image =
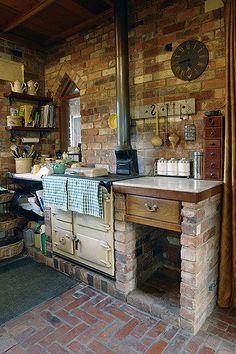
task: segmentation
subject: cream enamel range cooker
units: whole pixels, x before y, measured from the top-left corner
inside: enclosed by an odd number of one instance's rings
[[[65,258],[92,268],[114,277],[115,273],[114,242],[114,227],[113,223],[114,215],[112,182],[132,178],[135,176],[119,175],[107,175],[109,176],[91,178],[101,182],[103,193],[103,218],[101,218],[70,211],[64,211],[57,209],[51,209],[52,243],[53,253]],[[86,178],[82,177],[78,176],[78,178]],[[69,177],[69,175],[64,176]]]

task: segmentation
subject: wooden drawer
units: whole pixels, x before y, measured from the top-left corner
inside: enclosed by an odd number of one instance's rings
[[[145,224],[152,226],[162,227],[167,229],[179,231],[181,230],[180,223],[180,210],[181,206],[179,201],[173,201],[162,199],[154,198],[139,196],[131,195],[127,195],[126,200],[126,208],[127,220],[140,223]]]
[[[222,130],[220,127],[213,127],[211,128],[207,128],[205,131],[205,138],[208,139],[216,139],[221,138]]]
[[[210,149],[212,148],[207,148],[205,151],[207,161],[208,159],[213,160],[213,159],[216,160],[220,160],[221,158],[221,150],[222,149],[218,148],[213,149],[215,148]]]
[[[209,117],[205,117],[205,124],[206,128],[209,127],[221,127],[222,125],[222,116],[213,116]]]
[[[221,168],[221,160],[217,160],[211,159],[213,160],[208,159],[207,161],[206,159],[205,166],[206,172],[209,169],[214,169],[212,170],[219,169]]]
[[[209,139],[205,140],[205,147],[208,148],[208,147],[219,148],[221,147],[221,140],[219,139],[212,139],[208,140]]]
[[[221,172],[218,168],[218,171],[217,169],[213,169],[213,170],[210,169],[206,171],[205,175],[205,179],[208,180],[208,179],[211,180],[221,180],[222,176],[221,178]]]

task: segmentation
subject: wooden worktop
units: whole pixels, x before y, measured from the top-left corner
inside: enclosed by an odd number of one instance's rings
[[[185,178],[171,177],[140,177],[132,179],[114,182],[113,185],[113,192],[128,194],[160,198],[173,200],[196,203],[206,199],[217,194],[221,192],[222,186],[222,181],[212,181],[189,179]]]

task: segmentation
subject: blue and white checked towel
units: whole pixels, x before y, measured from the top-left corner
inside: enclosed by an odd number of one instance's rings
[[[91,180],[87,179],[73,178],[68,178],[67,192],[68,194],[68,208],[69,210],[81,213],[98,217],[103,217],[102,194],[102,188],[99,181]]]
[[[69,178],[52,175],[51,176],[47,176],[43,177],[42,181],[44,193],[43,194],[44,205],[47,207],[56,208],[61,209],[65,211],[68,210],[68,204],[67,187],[67,183],[68,179]]]

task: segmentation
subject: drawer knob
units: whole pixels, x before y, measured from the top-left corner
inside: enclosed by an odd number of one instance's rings
[[[212,151],[210,154],[211,157],[214,157],[214,153]]]
[[[155,212],[159,209],[157,205],[156,204],[152,205],[147,204],[146,202],[145,205],[145,206],[147,210],[151,212]]]
[[[214,125],[214,120],[211,118],[210,117],[209,122],[211,125]]]
[[[211,163],[211,167],[214,168],[215,166],[215,164],[213,163]]]
[[[215,136],[215,131],[213,129],[210,133],[210,136]]]

